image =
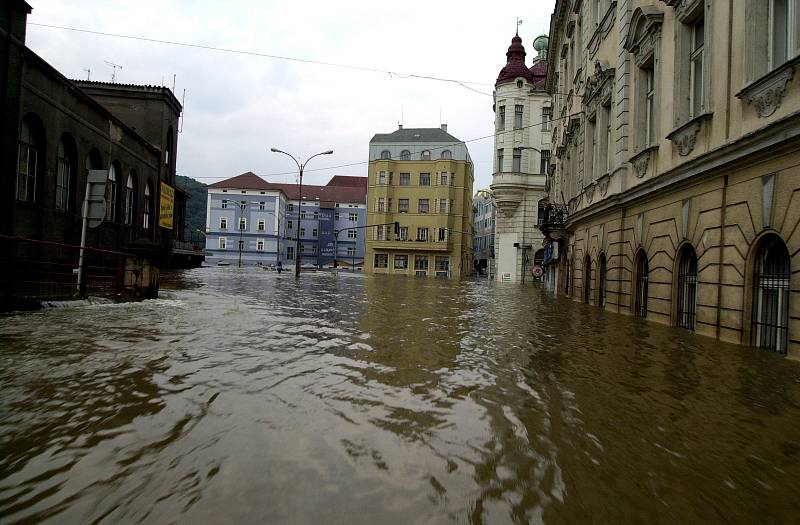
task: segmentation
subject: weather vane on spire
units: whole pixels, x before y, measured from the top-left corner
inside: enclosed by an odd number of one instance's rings
[[[518,17],[516,19],[516,34],[518,35],[519,30],[519,26],[523,23],[523,20]]]

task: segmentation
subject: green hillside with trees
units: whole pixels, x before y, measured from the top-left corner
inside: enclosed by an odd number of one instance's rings
[[[199,230],[205,233],[207,202],[207,185],[200,182],[189,177],[179,175],[176,182],[191,194],[191,199],[188,200],[186,210],[186,227],[185,238],[201,240],[203,236],[196,232]]]

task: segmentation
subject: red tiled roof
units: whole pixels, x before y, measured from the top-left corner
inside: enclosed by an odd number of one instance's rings
[[[350,176],[343,176],[339,175],[334,177],[328,182],[327,186],[335,186],[358,187],[362,187],[366,188],[368,184],[366,177]]]
[[[533,78],[534,88],[536,90],[544,90],[546,82],[547,74],[548,64],[547,60],[538,60],[530,69]]]
[[[327,186],[303,185],[303,200],[310,201],[328,201],[346,203],[366,203],[367,181],[366,177],[347,177],[337,176],[330,181]],[[282,191],[289,200],[299,200],[298,184],[287,184],[271,183],[266,181],[252,172],[247,172],[240,175],[209,185],[209,188],[221,188],[232,189],[269,190]],[[344,185],[339,182],[345,182],[353,185]],[[335,179],[339,179],[336,184],[332,184]]]
[[[512,42],[506,54],[507,58],[507,64],[500,72],[496,81],[496,85],[514,81],[516,78],[520,77],[533,82],[532,74],[525,63],[526,52],[521,39],[518,34],[512,38]]]

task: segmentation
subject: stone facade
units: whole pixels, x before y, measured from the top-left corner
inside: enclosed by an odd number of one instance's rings
[[[491,190],[479,190],[473,198],[473,232],[474,268],[481,274],[494,274],[494,256],[496,217],[496,208]]]
[[[765,10],[782,8],[787,3],[750,0],[729,3],[704,0],[639,1],[557,1],[551,24],[551,48],[562,51],[559,60],[551,60],[547,79],[559,121],[553,133],[557,162],[549,183],[551,203],[561,193],[566,199],[568,215],[544,228],[560,257],[551,260],[554,291],[607,309],[689,329],[720,340],[768,348],[800,359],[800,86],[794,72],[800,63],[800,23],[788,21],[787,27],[767,28],[771,20],[787,20],[780,12],[765,17]],[[795,47],[768,50],[768,33],[782,30],[793,37],[785,40]]]

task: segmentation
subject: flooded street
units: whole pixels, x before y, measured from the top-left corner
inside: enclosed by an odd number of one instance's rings
[[[583,523],[793,522],[800,516],[800,366],[776,354],[730,345],[546,295],[535,287],[353,275],[305,274],[300,279],[255,269],[203,268],[172,276],[157,301],[51,309],[0,317],[0,523],[10,523]]]

